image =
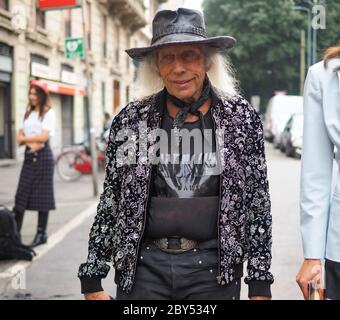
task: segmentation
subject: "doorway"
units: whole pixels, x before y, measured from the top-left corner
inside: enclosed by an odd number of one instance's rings
[[[12,158],[12,131],[11,111],[10,90],[10,84],[8,83],[0,82],[0,158]]]
[[[69,146],[74,144],[74,125],[73,127],[74,121],[73,99],[73,96],[61,95],[61,101],[62,123],[62,144],[65,148],[65,146]]]

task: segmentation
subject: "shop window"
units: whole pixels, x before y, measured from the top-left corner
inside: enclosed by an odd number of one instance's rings
[[[116,25],[115,31],[114,35],[115,34],[114,42],[115,46],[115,61],[117,65],[119,64],[120,60],[120,29],[118,25]]]
[[[88,43],[88,47],[91,51],[92,45],[92,39],[91,35],[92,29],[92,6],[90,2],[87,2],[86,9],[87,9],[86,12],[86,34]]]
[[[130,98],[130,88],[128,85],[126,88],[126,102],[128,105]]]
[[[5,10],[8,11],[9,9],[9,0],[0,0],[0,8]]]
[[[8,57],[11,57],[11,49],[8,45],[0,43],[0,55]]]
[[[104,113],[106,110],[106,84],[107,83],[103,82],[101,84],[101,88],[102,94],[101,92],[102,104],[102,109]]]
[[[43,11],[38,8],[36,8],[36,26],[40,27],[45,29],[46,25],[46,15],[45,11]]]
[[[74,67],[67,64],[61,64],[61,68],[63,71],[74,72]]]
[[[71,10],[66,10],[65,12],[64,19],[65,37],[65,38],[69,38],[72,37],[72,17]]]
[[[103,28],[102,45],[102,53],[104,58],[107,58],[107,17],[108,16],[104,15],[102,17]]]
[[[31,57],[31,62],[40,63],[38,64],[47,65],[45,66],[49,65],[49,63],[48,59],[40,55],[36,54],[33,54],[32,52]]]

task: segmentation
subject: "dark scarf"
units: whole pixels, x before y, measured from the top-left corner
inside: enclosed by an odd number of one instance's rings
[[[199,99],[190,103],[185,102],[170,94],[166,90],[166,94],[169,99],[176,107],[180,108],[180,110],[177,114],[174,120],[173,125],[174,130],[178,140],[176,141],[179,143],[181,139],[180,138],[179,132],[183,127],[186,118],[189,112],[194,115],[199,116],[202,129],[202,134],[204,134],[205,125],[204,122],[203,113],[199,109],[208,99],[210,95],[211,89],[211,85],[208,77],[206,77],[203,84],[203,90],[201,95]]]
[[[167,96],[172,103],[181,110],[177,114],[174,120],[173,128],[178,130],[183,129],[184,123],[187,116],[190,113],[196,116],[199,116],[203,132],[204,132],[204,121],[202,112],[198,109],[208,100],[210,95],[211,85],[209,79],[205,78],[203,85],[203,89],[202,94],[198,100],[190,103],[179,99],[172,95],[166,91]]]

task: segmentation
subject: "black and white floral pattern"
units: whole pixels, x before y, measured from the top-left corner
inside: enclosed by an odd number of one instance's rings
[[[260,118],[252,106],[240,95],[228,98],[214,87],[219,102],[210,108],[217,129],[224,129],[224,136],[217,142],[224,166],[221,176],[220,210],[219,219],[219,250],[220,254],[218,282],[223,285],[233,281],[235,274],[234,266],[248,260],[248,274],[245,280],[246,284],[253,280],[273,282],[273,276],[269,271],[271,263],[271,246],[272,242],[271,229],[272,224],[266,162],[265,158],[263,130]],[[149,136],[148,149],[152,147],[153,130],[159,128],[161,117],[158,107],[163,91],[144,99],[130,103],[113,119],[110,135],[110,140],[106,154],[107,160],[106,177],[95,220],[90,232],[88,261],[80,266],[78,276],[103,278],[108,274],[110,262],[120,272],[119,286],[128,293],[132,288],[137,261],[139,246],[145,226],[148,197],[148,190],[152,164],[144,162],[138,155],[136,164],[117,165],[119,146],[123,143],[115,140],[118,131],[124,128],[131,129],[137,133],[139,121],[147,121],[147,132],[140,133]]]

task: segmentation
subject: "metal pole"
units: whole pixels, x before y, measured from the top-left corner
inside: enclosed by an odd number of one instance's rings
[[[307,49],[308,55],[308,61],[307,59],[308,69],[312,64],[311,65],[312,57],[312,23],[311,11],[307,9],[308,13],[308,51]]]
[[[305,75],[306,71],[305,73],[305,46],[306,48],[305,39],[305,30],[301,30],[301,41],[300,60],[300,95],[303,96],[304,87]]]
[[[312,57],[313,53],[312,34],[312,17],[311,10],[308,8],[300,6],[293,6],[293,9],[296,10],[303,11],[307,12],[308,16],[308,40],[307,49],[308,47],[307,54],[307,59],[308,69],[312,64],[313,59]]]
[[[315,64],[317,61],[317,29],[313,27],[313,49],[312,60],[312,64]]]
[[[314,64],[316,63],[318,58],[317,57],[317,29],[312,26],[311,25],[312,29],[312,64]],[[315,5],[324,3],[324,1],[314,0],[313,1],[309,0],[303,0],[311,7],[313,7]],[[312,10],[310,9],[309,9],[310,11]]]
[[[90,66],[88,56],[89,49],[89,45],[87,36],[86,31],[86,23],[85,0],[82,0],[82,7],[81,5],[82,13],[83,36],[84,40],[85,62],[85,73],[87,81],[86,90],[87,99],[85,99],[87,115],[88,119],[88,127],[87,129],[88,139],[90,143],[90,148],[92,164],[92,174],[93,190],[94,196],[98,196],[98,171],[97,154],[95,138],[95,130],[92,126],[91,116],[92,112],[92,81],[90,71]]]

